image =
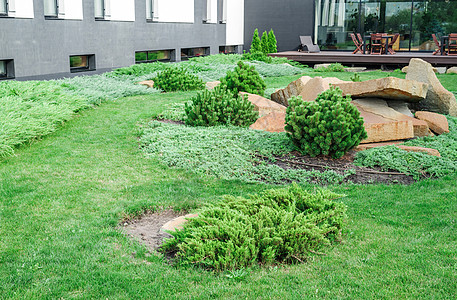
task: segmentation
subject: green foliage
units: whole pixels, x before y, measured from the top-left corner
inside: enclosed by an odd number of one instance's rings
[[[155,77],[153,78],[155,86],[156,86],[166,92],[185,91],[200,90],[204,88],[204,82],[198,77],[194,75],[188,73],[187,69],[182,67],[169,67],[161,72]]]
[[[407,152],[394,146],[384,147],[379,147],[372,149],[359,152],[356,156],[356,163],[363,166],[372,167],[378,166],[385,170],[395,170],[412,175],[415,179],[419,179],[425,176],[438,177],[442,177],[457,172],[457,118],[448,116],[450,133],[432,137],[424,137],[405,142],[404,144],[408,146],[416,146],[437,149],[440,153],[441,157],[432,156],[424,153]]]
[[[240,92],[246,92],[254,94],[263,95],[266,88],[266,84],[254,67],[239,61],[234,71],[229,71],[225,77],[221,79],[221,85],[229,91],[236,97]]]
[[[162,252],[176,252],[176,263],[186,265],[197,265],[219,271],[237,269],[252,266],[256,264],[268,265],[280,262],[296,263],[304,260],[312,253],[321,251],[340,239],[341,232],[347,218],[345,205],[332,201],[342,196],[326,190],[321,190],[313,194],[305,191],[295,184],[287,188],[273,189],[265,191],[259,195],[252,195],[247,198],[227,196],[219,203],[204,208],[197,217],[186,222],[183,229],[171,233],[175,239],[167,239],[162,248]]]
[[[185,103],[172,103],[167,105],[165,110],[157,116],[157,119],[164,120],[180,121],[184,121],[186,116],[185,109]]]
[[[342,97],[342,91],[338,88],[331,87],[330,89],[320,94],[315,101],[307,102],[303,101],[300,96],[289,99],[289,104],[286,115],[286,130],[289,136],[297,147],[304,153],[312,156],[323,155],[329,155],[334,158],[338,158],[342,156],[348,151],[358,145],[360,141],[366,138],[367,134],[363,126],[364,122],[355,106],[350,103],[351,97]]]
[[[251,51],[251,52],[243,54],[243,60],[254,61],[256,61],[268,63],[272,63],[273,60],[272,57],[267,56],[264,52],[260,51],[254,51],[256,52]]]
[[[351,81],[356,82],[361,82],[361,79],[358,73],[354,73],[353,76],[350,77]]]
[[[265,31],[264,31],[261,38],[261,50],[265,55],[269,53],[269,48],[268,33]]]
[[[233,125],[235,126],[247,127],[254,123],[258,117],[258,112],[254,110],[254,105],[243,96],[237,94],[236,96],[226,90],[222,87],[219,86],[210,91],[206,90],[197,94],[196,96],[192,98],[190,104],[185,103],[186,125],[197,126]]]
[[[333,63],[326,67],[320,67],[315,69],[314,71],[317,72],[345,72],[345,70],[343,65],[339,63]]]
[[[142,76],[147,74],[151,74],[168,68],[170,64],[159,62],[156,62],[152,63],[135,64],[129,67],[120,68],[113,71],[109,73],[107,73],[107,76],[112,77],[119,77],[127,75],[128,76],[135,76],[137,77]]]
[[[268,34],[268,53],[276,53],[277,51],[277,42],[273,29],[271,29]]]
[[[308,183],[315,183],[323,185],[341,183],[352,173],[338,174],[333,171],[320,172],[297,169],[284,169],[272,163],[260,158],[255,154],[260,154],[266,157],[281,156],[296,149],[285,133],[272,133],[235,127],[195,127],[167,124],[152,120],[143,130],[143,134],[140,141],[144,152],[158,159],[170,167],[180,168],[206,176],[210,176],[230,180],[240,180],[246,182],[261,182],[277,184],[282,184],[291,182]]]
[[[253,36],[251,44],[250,52],[252,53],[259,52],[263,52],[262,49],[261,45],[261,41],[259,35],[258,29],[256,28],[253,34]]]

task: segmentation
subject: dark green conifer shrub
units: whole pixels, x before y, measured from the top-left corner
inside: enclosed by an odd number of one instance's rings
[[[312,156],[323,155],[329,155],[334,158],[338,158],[342,156],[360,143],[360,141],[366,138],[367,134],[364,128],[364,121],[356,107],[350,103],[351,99],[349,96],[343,97],[342,92],[339,88],[332,87],[320,94],[315,101],[307,102],[303,101],[300,96],[289,99],[289,106],[286,113],[286,130],[289,136],[297,147],[304,153]]]
[[[312,194],[303,190],[296,184],[286,188],[268,190],[259,195],[252,195],[248,198],[227,196],[219,203],[206,207],[199,213],[198,217],[190,219],[181,230],[171,233],[175,237],[166,241],[162,247],[161,251],[167,253],[175,253],[175,263],[186,265],[196,265],[217,270],[245,268],[257,264],[271,264],[277,262],[301,262],[311,253],[319,251],[339,240],[342,228],[346,219],[346,205],[332,201],[342,196],[326,190],[322,190]]]
[[[261,43],[261,41],[259,35],[258,29],[255,29],[252,40],[251,45],[250,51],[251,53],[258,52],[262,52]]]
[[[155,77],[152,79],[154,82],[154,86],[166,92],[183,91],[199,90],[204,88],[204,82],[198,77],[192,74],[188,73],[186,69],[182,67],[169,67],[161,72]]]
[[[227,72],[227,76],[220,80],[222,86],[232,93],[235,97],[241,92],[246,92],[263,96],[266,88],[266,84],[254,67],[239,61],[236,68],[232,71]]]
[[[276,53],[277,51],[277,42],[273,29],[271,29],[268,34],[268,53]]]
[[[242,58],[243,60],[254,61],[260,61],[268,63],[272,63],[272,61],[273,59],[262,52],[251,52],[249,53],[244,53]]]
[[[269,53],[269,46],[268,33],[265,31],[264,31],[261,38],[261,50],[265,55]]]
[[[258,112],[254,110],[254,105],[243,96],[237,94],[234,98],[232,93],[219,86],[210,91],[206,90],[197,94],[196,96],[191,99],[191,103],[185,105],[186,120],[185,121],[187,125],[196,126],[235,125],[233,126],[247,127],[254,123],[258,117]]]

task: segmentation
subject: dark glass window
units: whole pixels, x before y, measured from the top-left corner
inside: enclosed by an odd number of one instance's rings
[[[210,49],[209,47],[200,47],[196,48],[191,48],[181,49],[181,59],[184,60],[189,58],[194,57],[209,55]]]
[[[11,60],[0,60],[0,80],[6,79],[10,79],[14,78],[14,61],[10,59]]]
[[[171,61],[172,55],[172,50],[153,50],[149,51],[141,51],[135,52],[135,62],[138,63],[148,63],[158,61]]]
[[[4,78],[7,77],[7,71],[6,62],[4,61],[0,61],[0,78]]]
[[[77,55],[73,56],[70,56],[70,72],[79,72],[90,71],[95,70],[95,56],[93,55]]]
[[[237,46],[220,46],[219,49],[219,53],[222,54],[234,54],[238,53],[237,48]]]

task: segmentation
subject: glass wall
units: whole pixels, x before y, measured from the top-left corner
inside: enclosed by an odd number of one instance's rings
[[[374,33],[400,34],[400,38],[394,46],[396,51],[433,51],[435,47],[431,36],[433,32],[439,36],[457,32],[457,0],[337,0],[315,0],[315,42],[324,50],[351,50],[355,49],[349,33],[360,33],[365,36]]]

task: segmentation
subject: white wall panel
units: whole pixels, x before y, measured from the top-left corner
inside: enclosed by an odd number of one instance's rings
[[[15,0],[15,17],[18,18],[34,18],[33,0]]]
[[[83,7],[82,0],[65,0],[65,14],[64,18],[66,19],[81,20],[83,19]]]
[[[110,18],[108,19],[115,21],[135,21],[135,1],[133,0],[109,0],[110,2]]]
[[[227,13],[226,28],[226,45],[240,45],[244,44],[244,0],[226,0],[227,4],[226,3],[227,8],[226,15]]]
[[[156,0],[157,7],[154,8],[154,12],[157,12],[157,18],[154,18],[155,21],[162,22],[173,22],[190,23],[194,23],[194,0]]]

